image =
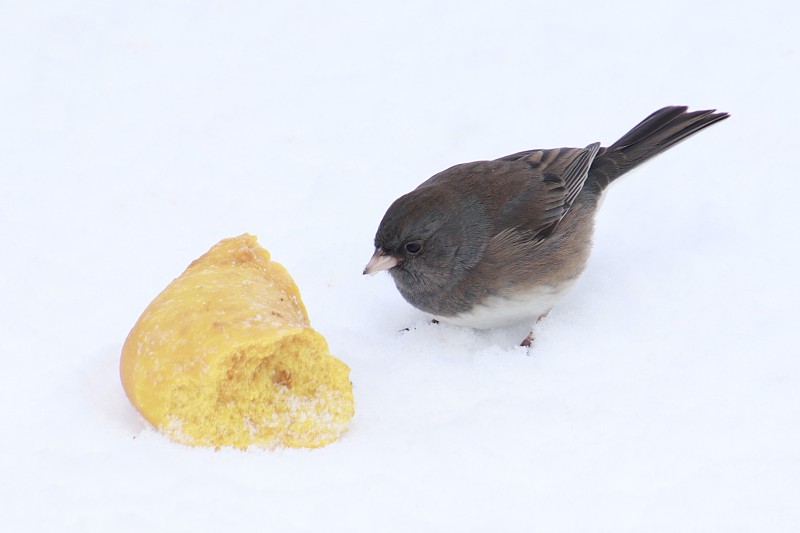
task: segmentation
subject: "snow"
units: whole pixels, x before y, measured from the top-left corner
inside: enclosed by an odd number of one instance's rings
[[[796,4],[775,0],[750,3],[676,1],[657,7],[634,1],[539,3],[522,1],[466,2],[44,2],[0,4],[0,346],[3,368],[0,374],[0,528],[4,531],[616,531],[797,531],[800,526],[800,367],[797,329],[799,192],[796,163],[800,58]],[[482,332],[436,324],[401,300],[388,275],[362,276],[378,222],[393,199],[450,165],[535,148],[611,143],[649,113],[668,103],[726,110],[733,115],[614,184],[598,217],[593,254],[583,278],[541,325],[531,354],[516,346],[526,332],[512,328]],[[321,450],[207,450],[176,445],[150,428],[128,403],[118,379],[118,360],[123,339],[151,298],[220,238],[251,232],[295,277],[314,325],[351,369],[358,410],[347,435]]]

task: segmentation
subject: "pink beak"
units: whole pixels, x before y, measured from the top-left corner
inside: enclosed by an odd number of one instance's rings
[[[398,259],[390,255],[386,252],[378,248],[364,269],[363,274],[373,274],[383,270],[387,270],[395,267],[398,263]]]

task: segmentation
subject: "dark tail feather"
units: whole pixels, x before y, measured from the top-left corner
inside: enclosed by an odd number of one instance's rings
[[[594,183],[601,191],[613,181],[639,165],[672,147],[690,136],[715,123],[728,118],[728,113],[717,113],[713,110],[708,110],[689,112],[687,106],[670,106],[659,110],[649,116],[609,147],[600,149],[589,171],[588,181]]]

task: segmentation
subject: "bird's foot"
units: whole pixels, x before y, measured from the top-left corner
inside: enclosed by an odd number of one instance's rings
[[[535,339],[535,333],[532,327],[530,332],[527,336],[520,344],[520,346],[524,347],[529,349],[532,345]],[[538,317],[535,324],[537,324],[543,320],[547,315],[549,311]]]
[[[524,347],[529,349],[532,345],[534,340],[535,340],[535,335],[533,330],[531,330],[529,334],[527,336],[520,344],[520,346]]]
[[[411,331],[412,327],[407,327],[402,329],[398,331],[400,332],[406,332]],[[432,319],[430,323],[431,325],[439,324],[439,321],[435,319]],[[412,329],[416,329],[415,325]]]

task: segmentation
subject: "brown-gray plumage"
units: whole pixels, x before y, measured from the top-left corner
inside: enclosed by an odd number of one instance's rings
[[[403,297],[414,306],[444,321],[478,328],[495,327],[527,320],[534,321],[545,313],[576,280],[588,259],[594,217],[601,193],[613,180],[699,131],[729,116],[712,110],[689,112],[686,107],[670,106],[655,112],[607,148],[595,143],[583,148],[562,148],[524,151],[496,159],[457,165],[431,177],[413,191],[397,199],[388,209],[375,236],[375,252],[364,273],[388,269]]]

